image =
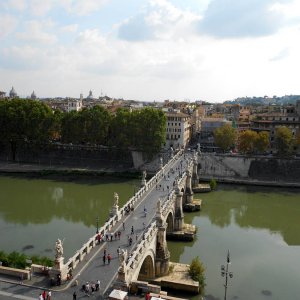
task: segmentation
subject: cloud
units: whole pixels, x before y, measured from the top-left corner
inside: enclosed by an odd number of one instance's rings
[[[118,33],[118,37],[124,40],[131,41],[142,41],[156,39],[167,39],[187,37],[193,30],[193,23],[197,20],[199,20],[199,16],[188,11],[182,10],[172,5],[170,1],[164,0],[151,0],[144,10],[139,13],[135,16],[128,19],[119,25]]]
[[[78,28],[78,24],[71,24],[61,27],[61,31],[68,33],[72,33],[76,32]]]
[[[30,20],[32,21],[27,21],[25,25],[25,30],[16,34],[16,37],[27,42],[27,43],[48,44],[52,44],[56,42],[57,40],[56,35],[45,31],[46,28],[52,26],[51,22],[47,22],[47,21],[42,22],[34,20]]]
[[[280,51],[280,52],[270,59],[270,61],[278,61],[284,59],[288,57],[290,53],[290,50],[287,48],[285,48]]]
[[[30,0],[29,3],[29,11],[30,11],[32,15],[42,17],[40,16],[45,16],[53,7],[55,3],[55,0]]]
[[[230,38],[253,37],[265,36],[273,34],[279,30],[283,23],[283,17],[281,13],[271,8],[275,3],[283,2],[279,0],[280,1],[272,0],[212,0],[204,14],[202,19],[199,24],[199,30],[201,34],[206,34],[222,38]]]
[[[0,56],[0,67],[4,69],[21,70],[36,70],[41,68],[45,64],[46,58],[39,49],[35,48],[31,46],[25,46],[19,47],[13,46],[13,47],[1,49]]]
[[[110,1],[108,0],[59,0],[59,4],[63,6],[69,13],[81,16],[85,16],[90,14],[98,10],[105,4]]]
[[[4,15],[0,15],[0,39],[4,38],[12,32],[13,32],[16,27],[18,23],[17,18],[13,16],[6,14]]]
[[[21,11],[25,10],[26,6],[26,1],[24,0],[10,0],[8,3],[10,7],[19,11]]]

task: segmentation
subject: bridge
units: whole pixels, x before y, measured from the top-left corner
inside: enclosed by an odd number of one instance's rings
[[[193,187],[197,185],[199,181],[197,170],[197,153],[188,154],[181,150],[164,165],[161,161],[160,169],[148,182],[144,173],[140,189],[133,197],[129,199],[123,207],[119,209],[117,196],[111,211],[111,217],[98,231],[103,236],[111,232],[121,231],[121,238],[103,242],[98,245],[97,240],[97,234],[89,238],[87,242],[70,258],[65,263],[63,257],[58,252],[54,261],[54,266],[50,271],[50,276],[55,277],[58,273],[64,281],[70,271],[74,274],[74,278],[65,289],[66,294],[76,279],[79,283],[101,280],[101,292],[105,293],[112,283],[121,288],[126,288],[136,281],[147,281],[167,274],[169,269],[170,255],[167,245],[167,237],[190,240],[194,237],[195,226],[184,223],[184,208],[194,205],[193,200]],[[102,260],[104,248],[112,257],[110,265],[104,264]],[[134,210],[127,214],[127,207],[134,207]],[[130,236],[133,240],[132,246],[127,243]],[[121,254],[117,255],[117,249],[121,249]],[[131,234],[131,226],[134,230],[134,234]],[[147,214],[143,213],[147,209]]]

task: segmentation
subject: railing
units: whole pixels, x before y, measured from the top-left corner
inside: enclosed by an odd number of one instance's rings
[[[155,219],[149,226],[147,230],[145,231],[141,240],[140,241],[131,253],[131,256],[129,257],[127,262],[126,263],[125,262],[127,275],[129,274],[130,270],[131,269],[132,269],[137,265],[138,265],[140,260],[143,259],[143,254],[144,250],[148,248],[148,247],[151,243],[153,238],[156,236],[157,232],[157,225]]]

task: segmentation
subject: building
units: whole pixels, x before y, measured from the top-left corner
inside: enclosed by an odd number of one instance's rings
[[[30,99],[35,100],[37,99],[37,97],[34,91],[33,91],[30,97]]]
[[[9,93],[9,97],[12,98],[16,98],[17,96],[17,94],[13,86]]]
[[[294,137],[296,137],[300,130],[300,100],[298,100],[295,106],[291,105],[281,108],[281,111],[268,113],[258,114],[251,120],[251,129],[257,132],[264,131],[269,132],[270,137],[271,149],[275,136],[276,128],[281,127],[279,126],[284,126],[290,129]]]
[[[190,119],[191,119],[189,115],[172,109],[168,109],[166,112],[167,121],[166,126],[166,143],[165,148],[168,149],[171,147],[174,149],[185,148],[188,144],[190,140],[191,136],[191,128]]]
[[[80,99],[70,99],[72,98],[67,99],[67,112],[74,111],[80,111],[82,108],[83,107],[82,102],[83,102],[82,95],[80,95]]]
[[[5,98],[6,94],[6,92],[0,91],[0,99],[3,98]]]

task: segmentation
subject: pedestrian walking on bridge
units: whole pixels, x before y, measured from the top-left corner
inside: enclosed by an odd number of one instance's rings
[[[74,290],[73,296],[73,300],[76,300],[77,298],[76,290],[75,292]]]

